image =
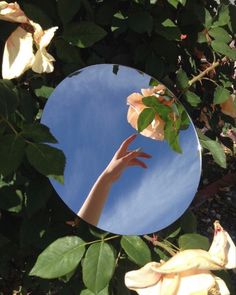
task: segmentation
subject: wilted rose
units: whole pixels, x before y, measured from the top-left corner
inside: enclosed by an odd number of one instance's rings
[[[46,47],[48,46],[58,27],[53,27],[45,31],[41,27],[39,24],[35,23],[26,16],[17,3],[8,3],[4,1],[0,1],[0,19],[12,22],[17,22],[22,24],[14,31],[13,31],[7,40],[4,48],[2,68],[2,77],[5,79],[10,79],[18,77],[31,67],[34,72],[40,73],[45,72],[52,72],[54,68],[52,62],[56,60],[46,51]],[[35,44],[37,51],[35,55],[33,51],[33,44]]]
[[[164,294],[173,295],[193,295],[197,294],[214,295],[230,295],[229,291],[224,281],[213,274],[210,270],[231,269],[236,268],[236,248],[232,240],[226,231],[221,226],[217,220],[214,224],[215,229],[213,241],[209,251],[198,249],[192,249],[181,251],[164,263],[150,262],[140,269],[126,273],[125,278],[125,283],[128,288],[135,291],[140,295],[160,295]]]

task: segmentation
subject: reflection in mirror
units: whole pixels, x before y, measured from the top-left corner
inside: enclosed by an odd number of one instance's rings
[[[58,147],[64,151],[67,160],[65,170],[64,185],[52,180],[52,185],[68,207],[86,221],[97,226],[103,230],[115,233],[133,235],[150,233],[161,229],[169,225],[182,215],[192,201],[198,186],[201,170],[201,158],[198,139],[194,127],[182,105],[176,100],[171,92],[153,78],[137,70],[123,66],[104,64],[90,66],[73,73],[60,83],[49,98],[42,117],[42,123],[48,126],[58,140]]]

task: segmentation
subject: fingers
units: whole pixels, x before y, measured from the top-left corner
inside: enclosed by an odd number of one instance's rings
[[[137,136],[137,134],[134,134],[130,136],[125,140],[124,140],[120,147],[118,151],[119,154],[125,154],[126,151],[129,145]]]
[[[138,159],[135,158],[135,159],[130,160],[127,166],[139,166],[143,168],[147,168],[147,165],[143,162]]]
[[[133,159],[138,157],[147,158],[151,158],[152,156],[146,153],[142,152],[134,151],[130,151],[132,152],[128,152],[125,156],[124,155],[122,159],[125,161],[127,161],[127,162]]]

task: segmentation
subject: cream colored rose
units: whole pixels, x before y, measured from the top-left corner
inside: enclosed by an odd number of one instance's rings
[[[0,19],[12,22],[17,22],[22,24],[8,37],[4,49],[2,67],[2,77],[5,79],[12,79],[18,77],[31,67],[34,72],[41,73],[46,72],[48,73],[54,71],[53,62],[55,60],[46,50],[58,27],[53,27],[45,31],[41,27],[39,24],[35,23],[26,16],[17,3],[8,3],[4,1],[0,1]],[[33,51],[33,45],[34,43],[37,49],[36,55]]]
[[[126,273],[125,278],[125,283],[128,288],[135,291],[140,295],[205,295],[230,295],[229,291],[223,280],[211,273],[211,270],[230,269],[236,268],[236,248],[232,240],[226,231],[221,226],[217,220],[214,224],[215,229],[214,238],[209,251],[205,251],[200,249],[185,250],[178,253],[166,262],[162,263],[150,262],[140,269]]]

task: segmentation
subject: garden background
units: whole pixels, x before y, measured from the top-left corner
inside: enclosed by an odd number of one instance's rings
[[[0,79],[0,294],[60,294],[103,295],[110,294],[119,295],[134,294],[124,286],[124,276],[127,271],[140,267],[150,261],[166,260],[179,249],[200,248],[207,250],[213,235],[213,222],[217,218],[236,242],[236,176],[235,145],[236,137],[235,120],[236,116],[235,81],[235,67],[236,53],[234,39],[236,23],[236,8],[229,1],[179,0],[34,0],[27,1],[18,1],[21,8],[30,19],[40,24],[44,30],[58,25],[58,29],[47,50],[55,58],[54,69],[52,73],[39,73],[29,70],[16,79]],[[62,182],[65,159],[61,151],[49,146],[44,142],[53,143],[57,141],[47,128],[39,123],[44,106],[53,90],[67,75],[83,67],[100,63],[110,63],[131,66],[151,75],[169,87],[185,106],[198,131],[203,149],[203,170],[199,190],[192,205],[182,217],[169,227],[153,236],[118,236],[100,231],[86,224],[71,213],[56,194],[47,178],[48,174]],[[0,40],[1,62],[6,40],[20,24],[0,20]],[[217,274],[224,278],[233,295],[233,281],[236,281],[234,271],[222,271]],[[41,252],[45,253],[41,260],[36,260]]]

